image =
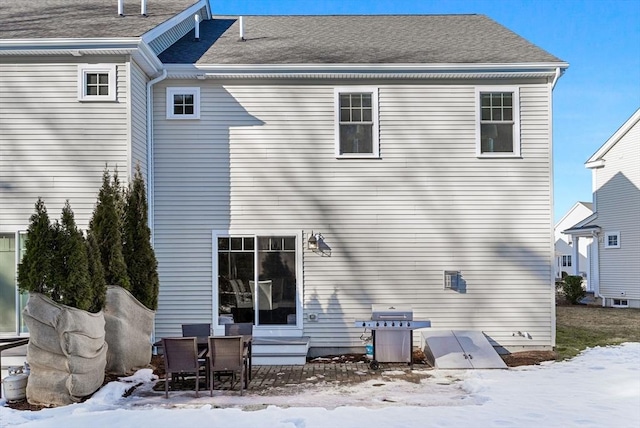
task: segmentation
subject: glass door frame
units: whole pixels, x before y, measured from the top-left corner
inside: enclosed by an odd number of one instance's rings
[[[295,298],[296,324],[276,324],[254,325],[254,336],[273,337],[301,337],[303,330],[303,314],[302,310],[303,282],[302,260],[304,248],[303,230],[279,229],[262,230],[257,229],[253,230],[212,230],[212,323],[214,335],[224,335],[224,325],[219,325],[219,299],[218,280],[219,276],[218,261],[218,237],[253,237],[256,242],[254,249],[256,256],[254,262],[256,266],[253,277],[257,277],[258,270],[257,266],[259,249],[257,243],[257,238],[280,237],[295,237],[296,241],[295,249],[296,279],[296,294]],[[257,316],[257,308],[253,308]]]

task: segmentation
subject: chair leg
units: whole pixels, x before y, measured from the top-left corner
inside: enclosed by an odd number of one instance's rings
[[[197,367],[196,370],[195,390],[195,394],[198,399],[199,395],[199,367]]]

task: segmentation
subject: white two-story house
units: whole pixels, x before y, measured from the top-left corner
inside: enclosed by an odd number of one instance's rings
[[[555,344],[553,217],[552,210],[552,93],[567,64],[483,15],[331,16],[216,16],[214,3],[173,1],[146,5],[146,17],[128,9],[119,17],[116,6],[85,12],[82,1],[59,0],[42,4],[14,4],[0,10],[0,133],[2,140],[0,163],[0,228],[5,256],[2,303],[10,315],[1,321],[2,333],[20,334],[20,300],[13,277],[24,232],[37,197],[42,196],[53,217],[68,198],[82,228],[87,226],[105,162],[126,178],[139,162],[147,180],[153,242],[159,265],[160,289],[155,338],[179,335],[181,323],[211,322],[215,334],[222,334],[225,321],[253,322],[255,338],[281,340],[271,352],[279,362],[300,362],[305,356],[362,349],[361,331],[353,321],[370,317],[372,304],[411,306],[416,318],[431,320],[432,328],[482,330],[494,346],[507,349],[550,348]],[[16,24],[25,10],[48,19],[42,27]],[[45,8],[57,4],[72,12],[56,15]],[[513,334],[527,330],[529,338]]]
[[[586,167],[592,170],[593,204],[594,213],[563,232],[572,237],[574,254],[579,251],[582,240],[592,240],[596,245],[590,245],[589,264],[574,269],[589,270],[593,292],[602,300],[603,306],[640,308],[640,108],[586,161]]]

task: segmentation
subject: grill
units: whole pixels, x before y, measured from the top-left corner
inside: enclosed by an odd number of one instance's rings
[[[401,306],[372,305],[371,320],[356,321],[355,326],[372,330],[373,350],[373,359],[370,364],[372,369],[379,369],[379,362],[406,362],[412,366],[413,334],[414,329],[426,328],[431,326],[431,322],[427,320],[413,320],[413,308]]]

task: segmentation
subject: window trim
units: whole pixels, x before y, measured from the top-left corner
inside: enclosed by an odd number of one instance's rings
[[[614,231],[610,232],[606,232],[604,238],[604,247],[607,248],[620,248],[621,246],[621,239],[620,232],[618,231]],[[616,240],[617,244],[615,245],[610,245],[609,242],[609,237],[611,237],[612,236],[616,236]]]
[[[200,119],[200,87],[166,87],[166,119],[177,120],[189,120]],[[178,94],[183,95],[193,95],[194,101],[194,114],[184,114],[182,115],[174,113],[174,108],[173,97]]]
[[[378,87],[368,86],[343,86],[334,88],[334,133],[335,155],[337,159],[357,159],[361,158],[372,159],[380,159],[379,120]],[[370,93],[372,97],[372,153],[352,153],[340,154],[340,93]]]
[[[475,88],[475,122],[476,144],[476,157],[481,158],[521,158],[520,109],[520,104],[519,87],[515,86],[480,86]],[[512,92],[513,120],[513,152],[482,152],[481,143],[481,103],[480,96],[484,93],[494,93],[497,92]],[[495,122],[498,123],[505,123],[503,122]]]
[[[117,87],[116,83],[117,79],[117,69],[115,64],[78,64],[77,68],[78,72],[77,83],[78,92],[77,95],[78,101],[84,102],[107,101],[116,101],[117,97]],[[95,73],[108,73],[108,95],[88,95],[86,90],[87,88],[87,75]]]

